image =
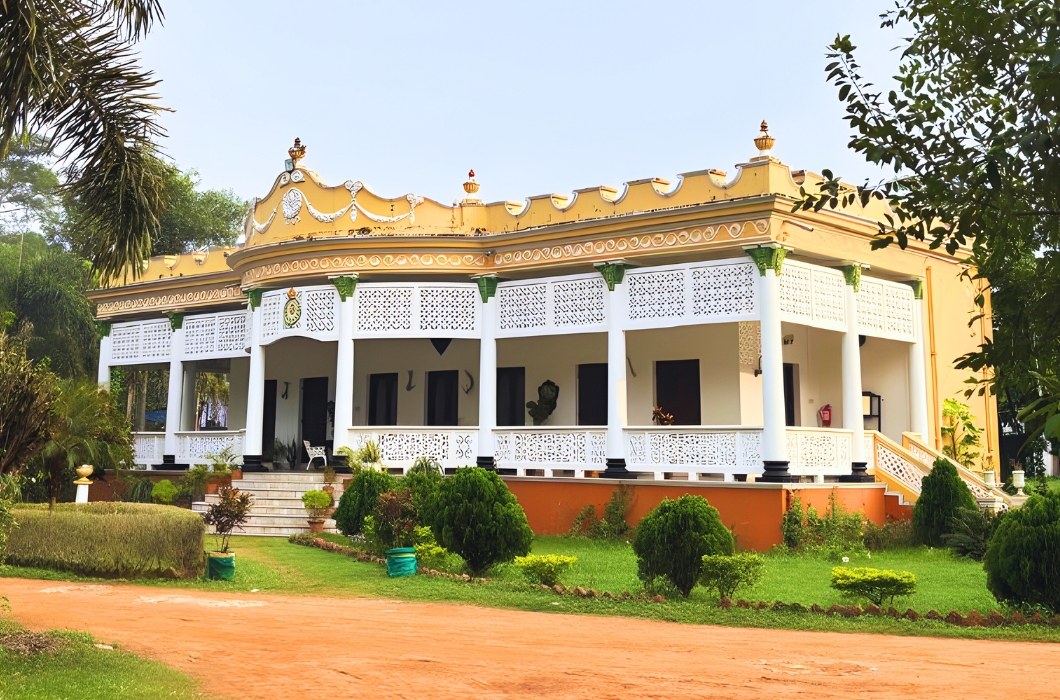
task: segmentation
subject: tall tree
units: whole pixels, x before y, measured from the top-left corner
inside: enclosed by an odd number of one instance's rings
[[[132,46],[163,16],[158,0],[0,0],[0,158],[7,155],[12,142],[29,133],[46,133],[66,164],[65,190],[80,203],[85,227],[92,230],[91,260],[104,278],[140,275],[142,261],[150,255],[152,237],[157,234],[164,204],[164,163],[158,158],[154,141],[163,134],[155,119],[160,108],[152,91],[157,84],[151,73],[140,68]]]
[[[957,367],[977,372],[988,367],[994,371],[984,379],[969,379],[979,390],[996,392],[1013,415],[1042,390],[1031,372],[1054,373],[1060,370],[1060,316],[1053,291],[1060,288],[1060,139],[1060,6],[1044,0],[897,0],[894,9],[881,16],[883,28],[907,28],[897,75],[889,89],[878,88],[862,76],[850,36],[838,36],[829,49],[828,79],[837,86],[853,135],[849,145],[869,162],[893,170],[897,176],[853,190],[828,173],[818,192],[805,192],[796,209],[837,208],[878,197],[887,201],[894,215],[881,225],[872,247],[905,246],[913,238],[967,259],[972,266],[968,276],[984,284],[976,302],[987,312],[985,279],[990,281],[994,339],[958,360]]]
[[[30,461],[43,447],[51,437],[52,421],[51,407],[56,391],[55,377],[48,369],[46,363],[35,363],[26,356],[26,336],[24,331],[13,335],[5,331],[0,332],[0,386],[4,387],[0,394],[0,476],[18,476]]]

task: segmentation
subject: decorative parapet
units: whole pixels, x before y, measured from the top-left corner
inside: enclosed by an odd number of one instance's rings
[[[126,289],[114,288],[96,291],[90,294],[91,298],[97,302],[97,318],[104,320],[118,316],[153,312],[160,315],[169,311],[215,306],[222,304],[240,302],[243,298],[243,292],[233,284],[223,286],[200,287],[183,291],[166,290],[153,293],[140,289]],[[196,281],[189,279],[188,286],[194,285]]]

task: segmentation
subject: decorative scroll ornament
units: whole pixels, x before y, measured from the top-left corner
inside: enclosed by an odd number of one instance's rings
[[[268,219],[264,224],[260,224],[255,220],[253,220],[253,228],[256,233],[264,233],[271,225],[276,216],[279,207],[273,209]]]
[[[301,220],[299,214],[301,209],[303,198],[301,191],[295,188],[290,188],[284,195],[281,201],[281,204],[286,223],[291,226]]]
[[[287,224],[292,225],[300,221],[300,213],[303,202],[310,215],[320,223],[334,223],[349,211],[351,222],[356,221],[358,210],[375,223],[396,223],[407,218],[411,222],[415,222],[415,208],[424,201],[423,197],[411,194],[405,195],[411,209],[407,213],[390,217],[377,215],[367,210],[356,202],[356,195],[363,187],[363,183],[346,181],[345,186],[351,195],[350,203],[338,211],[327,213],[317,210],[300,190],[292,187],[284,194],[280,206]],[[276,213],[275,209],[266,224],[259,224],[254,220],[254,230],[259,233],[263,233],[269,228]],[[300,170],[291,175],[291,181],[302,181],[293,177],[300,174]]]

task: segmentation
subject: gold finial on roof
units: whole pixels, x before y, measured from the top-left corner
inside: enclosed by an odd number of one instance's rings
[[[298,295],[297,294],[296,290],[292,287],[288,290],[287,294],[288,298],[294,298]]]
[[[760,126],[760,135],[754,139],[754,144],[759,150],[759,155],[767,155],[767,153],[773,146],[775,142],[775,138],[769,135],[767,122],[763,120]]]
[[[468,180],[463,184],[463,188],[467,196],[462,200],[467,203],[476,203],[480,201],[475,195],[479,191],[480,186],[475,179],[475,174],[473,169],[468,172]]]
[[[288,151],[289,155],[293,162],[293,164],[296,168],[300,160],[304,158],[306,150],[305,146],[300,143],[300,138],[295,137],[294,144]]]

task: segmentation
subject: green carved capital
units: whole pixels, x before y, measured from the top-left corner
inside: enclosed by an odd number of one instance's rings
[[[182,328],[184,318],[186,314],[179,312],[168,312],[167,315],[170,321],[171,327],[174,331]]]
[[[262,297],[264,290],[259,288],[254,288],[246,291],[248,297],[251,309],[256,309],[261,305]]]
[[[483,304],[488,303],[488,300],[496,295],[498,280],[497,276],[481,276],[476,278],[477,285]]]
[[[99,338],[109,337],[111,333],[111,325],[112,325],[110,321],[95,321],[96,327]]]
[[[844,265],[842,269],[847,286],[852,286],[855,293],[859,293],[862,270],[862,266],[859,264]]]
[[[915,299],[920,300],[924,299],[924,281],[919,279],[914,279],[907,282],[912,289]]]
[[[767,269],[774,269],[776,276],[780,275],[783,262],[789,250],[778,246],[759,246],[745,249],[747,253],[754,261],[760,272],[760,275],[764,276]]]
[[[357,276],[343,276],[331,278],[331,282],[336,288],[342,301],[346,301],[348,298],[353,296],[358,280]]]
[[[604,262],[602,263],[596,263],[594,266],[601,274],[610,292],[615,290],[615,285],[620,284],[623,280],[625,270],[630,266],[622,262]]]

